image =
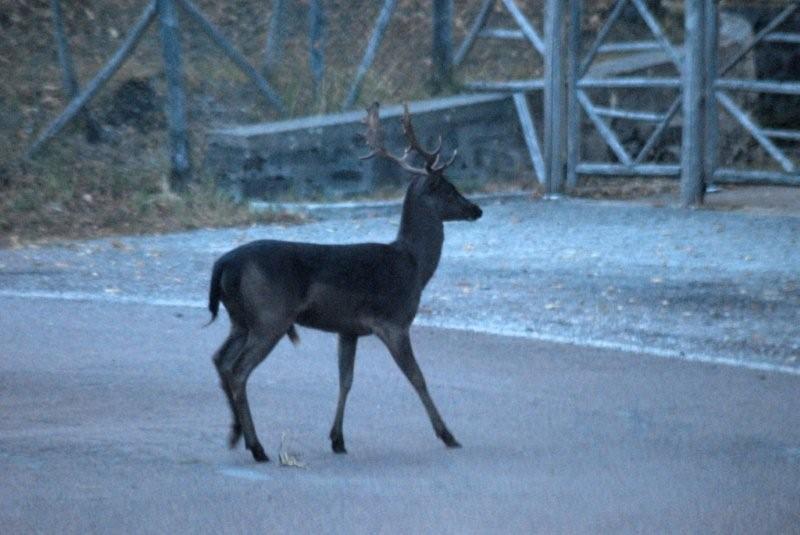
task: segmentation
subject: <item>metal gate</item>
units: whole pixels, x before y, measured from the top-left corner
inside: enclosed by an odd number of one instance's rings
[[[454,66],[460,65],[478,38],[525,39],[544,60],[544,76],[540,79],[466,82],[471,91],[513,91],[535,169],[548,194],[553,195],[574,189],[580,176],[680,177],[682,204],[701,204],[706,187],[712,183],[761,183],[800,185],[797,156],[788,154],[780,145],[800,143],[800,128],[762,128],[733,93],[800,95],[800,82],[732,77],[736,66],[758,45],[766,41],[789,43],[800,46],[799,29],[781,29],[792,14],[800,8],[800,0],[791,2],[721,66],[718,57],[719,4],[714,0],[688,0],[684,1],[683,43],[676,45],[643,0],[616,0],[590,43],[582,39],[581,14],[589,2],[582,0],[546,0],[543,39],[513,0],[485,0],[455,57]],[[726,113],[748,133],[771,160],[755,167],[734,166],[720,157],[719,141],[720,113]],[[634,9],[649,32],[650,39],[609,42],[609,35],[626,7]],[[658,91],[667,97],[657,109],[627,109],[608,97],[609,92],[642,91]],[[650,124],[648,138],[633,150],[621,142],[612,124],[614,120]],[[594,129],[609,149],[612,158],[600,161],[587,159],[580,147],[588,124]],[[681,149],[672,161],[654,161],[654,152],[671,126],[680,127]],[[540,141],[521,92],[543,91],[544,122]],[[519,28],[486,29],[487,21],[497,1],[510,13]],[[674,75],[635,75],[653,65],[653,52],[674,68]],[[599,64],[596,59],[602,54],[624,55],[617,68],[607,62]]]

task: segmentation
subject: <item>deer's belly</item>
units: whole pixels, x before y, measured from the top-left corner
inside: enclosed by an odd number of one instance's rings
[[[302,326],[315,329],[329,332],[346,333],[351,333],[361,336],[371,334],[371,330],[360,321],[348,318],[337,318],[324,314],[319,314],[312,311],[307,311],[298,315],[296,319],[296,323]]]
[[[311,328],[332,332],[346,332],[361,335],[371,334],[371,330],[365,323],[363,316],[364,304],[364,299],[327,287],[318,286],[310,293],[308,301],[296,317],[296,322],[300,325]]]
[[[313,286],[307,295],[306,301],[297,314],[295,321],[300,325],[316,329],[333,332],[345,332],[360,335],[372,334],[374,325],[388,322],[400,324],[410,324],[415,315],[418,299],[399,299],[395,296],[383,294],[379,292],[348,292],[336,287],[321,284]]]

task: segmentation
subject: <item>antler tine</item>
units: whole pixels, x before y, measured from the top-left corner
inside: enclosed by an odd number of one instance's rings
[[[415,167],[408,163],[407,158],[409,156],[411,147],[406,148],[402,157],[399,157],[388,152],[384,145],[384,135],[380,125],[379,114],[379,103],[376,102],[367,108],[367,116],[363,121],[367,126],[367,131],[364,136],[367,144],[372,150],[369,154],[358,158],[364,160],[377,156],[381,156],[397,163],[404,169],[414,174],[423,175],[429,174],[427,169]]]
[[[422,156],[426,161],[426,167],[431,168],[435,161],[441,148],[441,140],[436,150],[432,152],[427,151],[419,142],[415,134],[411,120],[408,104],[404,102],[404,115],[402,121],[404,133],[408,141],[410,150],[412,149]]]
[[[436,147],[433,151],[429,151],[422,147],[415,134],[411,121],[409,109],[407,103],[404,104],[403,129],[409,144],[408,150],[414,150],[426,160],[425,168],[430,173],[440,173],[447,167],[452,164],[457,154],[457,150],[455,150],[449,160],[443,164],[440,164],[441,160],[442,136],[439,135]]]
[[[454,149],[454,150],[450,158],[446,162],[439,166],[435,165],[432,168],[433,171],[439,173],[451,165],[454,161],[458,153],[458,149]],[[437,156],[436,164],[439,162],[439,157]]]

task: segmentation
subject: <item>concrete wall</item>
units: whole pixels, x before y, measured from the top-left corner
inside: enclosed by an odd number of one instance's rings
[[[238,199],[341,199],[391,186],[402,186],[408,178],[397,165],[379,158],[363,161],[357,157],[369,153],[362,139],[364,110],[225,129],[213,130],[210,134],[205,166],[216,178],[220,186]],[[532,166],[512,100],[509,95],[484,94],[456,96],[410,103],[415,130],[420,141],[430,147],[434,146],[440,134],[443,139],[443,153],[446,157],[457,147],[460,154],[446,174],[457,183],[479,185],[488,181],[533,181]],[[382,125],[385,131],[387,148],[401,155],[405,145],[400,122],[403,107],[396,105],[381,108]],[[532,103],[532,109],[539,110],[542,105]]]

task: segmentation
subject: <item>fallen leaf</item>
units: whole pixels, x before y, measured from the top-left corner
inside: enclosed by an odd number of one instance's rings
[[[279,461],[281,466],[285,466],[299,468],[304,468],[307,466],[296,458],[285,452],[281,452],[279,455]]]
[[[286,433],[281,433],[281,442],[279,456],[279,465],[284,466],[298,468],[306,468],[306,464],[302,462],[295,456],[289,453],[286,449]]]

